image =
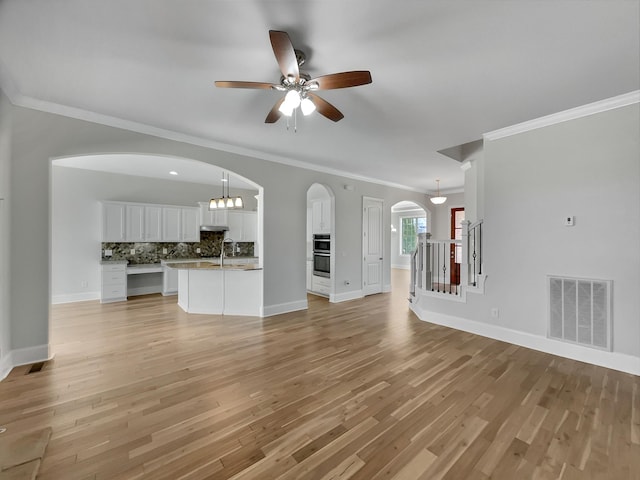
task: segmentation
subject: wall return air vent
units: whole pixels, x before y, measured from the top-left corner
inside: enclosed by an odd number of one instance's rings
[[[549,302],[548,337],[555,339],[600,349],[611,351],[612,347],[611,330],[612,319],[611,306],[612,281],[549,276],[548,281]]]

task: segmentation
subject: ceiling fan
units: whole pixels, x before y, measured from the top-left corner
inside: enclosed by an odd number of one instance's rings
[[[335,122],[345,117],[339,110],[314,92],[320,90],[328,90],[358,86],[368,84],[372,82],[370,71],[352,71],[330,74],[314,78],[300,72],[299,67],[305,63],[306,57],[302,51],[294,49],[291,41],[287,33],[282,31],[270,30],[269,34],[273,50],[282,75],[279,83],[252,82],[242,81],[214,81],[217,87],[228,88],[271,89],[287,93],[277,101],[265,119],[265,123],[274,123],[283,115],[290,117],[299,106],[304,115],[308,115],[317,110],[322,115]]]

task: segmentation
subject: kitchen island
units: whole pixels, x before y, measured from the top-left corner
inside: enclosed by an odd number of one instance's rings
[[[206,261],[188,262],[167,264],[168,267],[178,270],[178,304],[186,313],[262,316],[263,312],[262,298],[263,275],[261,266],[254,264],[237,264],[225,262],[222,266],[216,262]]]

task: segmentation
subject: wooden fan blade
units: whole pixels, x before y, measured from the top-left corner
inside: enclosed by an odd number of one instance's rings
[[[223,88],[233,88],[256,89],[272,89],[274,85],[270,83],[260,82],[234,81],[215,81],[215,86]]]
[[[280,69],[285,78],[293,76],[296,82],[299,80],[299,69],[294,49],[290,39],[286,32],[270,30],[269,33],[273,50]]]
[[[328,102],[320,97],[311,93],[306,94],[310,100],[314,103],[318,112],[327,118],[335,122],[340,120],[345,117],[338,109]]]
[[[321,76],[306,82],[307,84],[316,83],[318,84],[318,90],[324,90],[344,88],[358,86],[368,84],[372,82],[370,71],[349,71]]]
[[[275,123],[282,115],[282,114],[279,110],[279,109],[281,105],[284,101],[284,96],[277,101],[268,114],[265,120],[265,123]]]

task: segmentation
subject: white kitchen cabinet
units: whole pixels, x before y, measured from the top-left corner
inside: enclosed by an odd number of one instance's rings
[[[181,210],[181,236],[180,241],[185,242],[199,242],[200,238],[200,212],[198,208],[194,207],[183,207]]]
[[[257,242],[257,213],[252,211],[232,211],[234,210],[228,212],[228,224],[229,230],[227,236],[237,242]]]
[[[146,242],[158,242],[162,241],[162,207],[159,206],[148,205],[144,207],[144,237]]]
[[[121,203],[116,203],[104,202],[102,205],[102,242],[121,242],[125,241],[125,209],[126,211],[125,204]]]
[[[219,209],[209,210],[209,202],[199,202],[200,208],[200,225],[219,226],[227,226],[227,215],[228,211],[225,209]]]
[[[312,202],[312,233],[314,234],[331,233],[331,204],[330,200],[317,200]]]
[[[102,265],[101,272],[101,303],[107,303],[127,300],[127,285],[126,264],[122,263],[123,264]]]
[[[199,220],[199,209],[195,207],[162,207],[162,241],[167,242],[199,242],[199,229],[200,225]]]
[[[126,242],[141,242],[145,241],[145,219],[144,217],[145,209],[144,205],[132,204],[127,204],[125,208],[125,220],[126,218],[125,239]]]
[[[311,290],[313,293],[317,293],[325,296],[329,296],[331,292],[331,278],[321,277],[316,275],[312,275],[312,283]]]
[[[182,211],[180,207],[162,207],[162,240],[165,242],[180,242],[182,233],[181,228],[181,213]]]
[[[163,283],[162,296],[174,295],[178,293],[178,276],[179,270],[171,268],[166,265],[162,268],[164,269],[163,278]]]

